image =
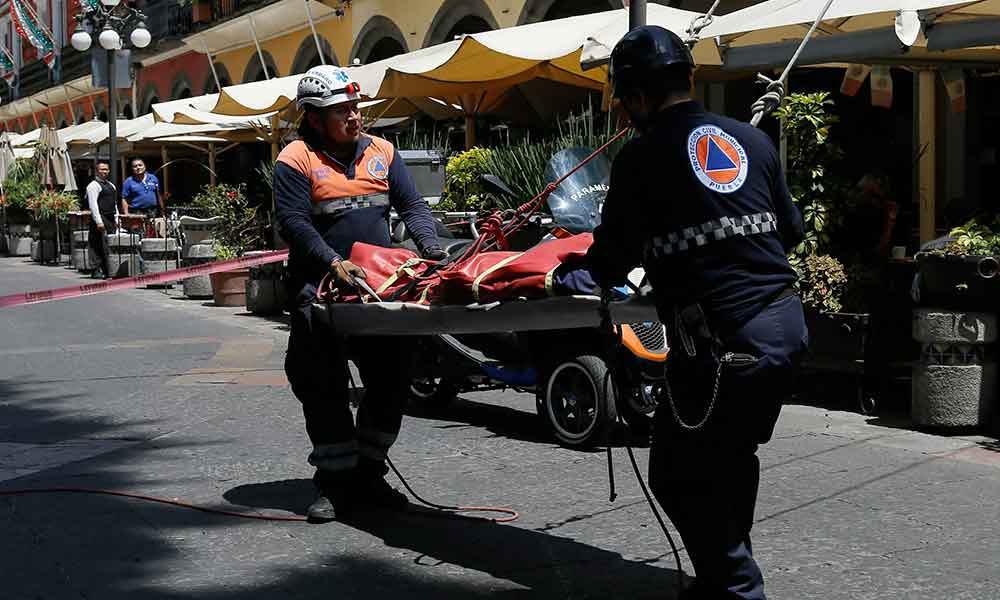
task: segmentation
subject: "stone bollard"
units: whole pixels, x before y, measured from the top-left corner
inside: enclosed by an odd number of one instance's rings
[[[189,216],[181,216],[178,222],[183,242],[182,254],[181,252],[182,259],[188,257],[190,248],[195,245],[202,244],[211,241],[213,228],[219,221],[219,217],[213,217],[205,219],[197,218]]]
[[[913,338],[921,344],[921,358],[912,366],[911,415],[915,425],[950,427],[987,426],[991,424],[996,413],[997,397],[997,370],[995,347],[998,336],[996,313],[954,311],[941,309],[926,308],[914,310]]]
[[[11,256],[30,256],[32,247],[32,230],[31,225],[20,225],[10,224],[8,227],[8,251]]]
[[[287,301],[287,296],[283,279],[283,263],[272,263],[250,267],[249,278],[246,284],[246,305],[249,312],[260,315],[272,315],[281,314]],[[248,252],[243,256],[251,256],[263,254],[263,252]]]
[[[186,297],[196,299],[213,298],[210,275],[201,275],[183,279],[183,291]],[[210,239],[207,243],[195,244],[189,247],[183,260],[183,266],[194,266],[211,262],[215,260],[215,249]]]
[[[99,267],[97,256],[89,245],[89,230],[84,230],[72,231],[72,256],[71,261],[73,268],[81,272],[91,272]]]
[[[56,249],[55,242],[51,240],[32,240],[30,247],[30,255],[32,260],[38,263],[46,263],[55,261],[55,255]]]
[[[138,251],[139,247],[139,239],[137,235],[124,232],[108,234],[109,256],[109,268],[113,277],[128,277],[140,274],[140,268]],[[96,263],[96,256],[94,269],[100,267]]]
[[[177,268],[178,262],[177,258],[178,250],[177,240],[173,238],[144,238],[140,244],[141,252],[146,274],[160,273]],[[154,284],[146,287],[173,287],[169,284]]]

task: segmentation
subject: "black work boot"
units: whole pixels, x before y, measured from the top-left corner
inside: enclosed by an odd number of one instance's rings
[[[353,503],[362,507],[381,508],[398,511],[405,510],[409,503],[406,495],[393,487],[384,479],[388,469],[382,462],[361,458],[355,471],[354,484],[351,490],[351,498]]]
[[[326,523],[334,520],[348,511],[348,496],[350,484],[348,480],[349,473],[333,473],[317,470],[314,478],[317,494],[316,498],[309,506],[306,511],[307,520],[312,523]]]
[[[313,523],[324,523],[332,521],[337,518],[336,504],[332,498],[332,494],[328,494],[322,491],[318,491],[317,497],[308,507],[306,513],[308,522]]]

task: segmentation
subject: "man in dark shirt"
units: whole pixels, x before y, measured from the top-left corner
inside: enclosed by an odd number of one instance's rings
[[[667,393],[656,413],[649,476],[655,495],[679,531],[698,577],[688,597],[764,599],[763,578],[751,552],[750,534],[759,480],[758,444],[769,441],[783,400],[789,394],[807,338],[800,302],[791,289],[797,277],[785,254],[802,240],[802,218],[790,199],[774,146],[766,135],[749,125],[709,113],[691,99],[693,61],[688,49],[675,34],[653,25],[628,32],[611,54],[611,75],[614,91],[641,136],[629,142],[615,159],[607,198],[588,258],[595,279],[603,289],[621,284],[633,267],[642,263],[652,285],[661,319],[669,328],[671,351],[667,361]]]
[[[425,259],[440,260],[445,256],[439,245],[429,207],[419,195],[398,153],[388,141],[361,132],[360,88],[342,68],[322,65],[309,70],[298,83],[297,103],[305,112],[299,132],[301,139],[289,144],[278,157],[274,178],[277,219],[290,248],[289,264],[291,291],[294,301],[285,369],[294,394],[302,403],[307,432],[314,446],[308,460],[316,469],[314,478],[319,494],[306,513],[312,522],[326,522],[360,507],[406,508],[407,498],[384,481],[386,453],[398,435],[410,381],[408,370],[410,354],[403,340],[390,338],[351,338],[349,352],[360,372],[365,390],[355,425],[349,406],[347,348],[334,331],[311,319],[311,306],[321,279],[328,274],[339,287],[351,289],[355,278],[365,278],[363,270],[348,260],[354,242],[390,247],[388,220],[390,205],[402,217]]]

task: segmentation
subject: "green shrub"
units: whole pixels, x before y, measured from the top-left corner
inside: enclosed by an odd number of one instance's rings
[[[477,211],[489,206],[492,199],[481,186],[480,177],[488,172],[488,159],[492,151],[485,148],[476,147],[452,156],[448,161],[446,168],[446,179],[442,197],[436,208],[440,210],[455,211]]]
[[[792,263],[799,263],[809,255],[831,253],[831,231],[839,222],[843,213],[843,203],[848,196],[846,180],[835,175],[831,168],[843,154],[841,149],[829,141],[830,128],[840,120],[830,112],[833,103],[828,92],[791,94],[775,113],[783,122],[783,130],[787,143],[787,183],[793,200],[802,213],[805,233],[804,240],[792,253]]]
[[[945,253],[963,255],[1000,255],[1000,217],[996,217],[984,224],[985,219],[972,219],[960,227],[951,230],[950,235],[957,238],[945,248]]]
[[[221,260],[236,258],[245,252],[256,248],[260,240],[256,220],[256,208],[250,207],[245,194],[245,183],[234,187],[227,184],[219,184],[215,186],[206,185],[199,194],[195,196],[192,202],[194,206],[204,209],[211,216],[219,217],[219,221],[213,228],[214,246],[217,258]]]
[[[797,283],[804,308],[824,312],[840,312],[842,308],[842,299],[847,279],[843,265],[837,259],[827,255],[813,255],[805,256],[798,264],[799,279]]]

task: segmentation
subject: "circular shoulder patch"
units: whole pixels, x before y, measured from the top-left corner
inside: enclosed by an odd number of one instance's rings
[[[374,155],[367,161],[367,169],[370,175],[375,178],[381,180],[385,180],[388,175],[388,167],[385,158],[381,155]]]
[[[736,139],[715,125],[704,125],[696,128],[689,134],[687,148],[691,165],[699,181],[711,190],[722,193],[731,193],[737,191],[745,182],[748,172],[748,158],[744,149]]]

